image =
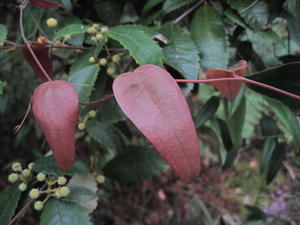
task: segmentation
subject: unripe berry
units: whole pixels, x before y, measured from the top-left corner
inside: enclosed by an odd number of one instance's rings
[[[121,57],[119,57],[121,56],[117,54],[112,56],[112,61],[116,63],[119,62]]]
[[[92,36],[90,40],[92,40],[90,41],[96,42],[97,40],[95,36],[93,36],[93,38]]]
[[[65,35],[64,38],[65,42],[67,40],[70,40],[71,39],[71,35]]]
[[[83,122],[80,122],[78,125],[78,129],[81,130],[85,130],[86,126],[87,125]]]
[[[66,184],[67,180],[65,177],[62,176],[58,178],[57,182],[59,185],[63,185]]]
[[[102,57],[99,61],[99,64],[103,66],[107,64],[107,59],[103,58]]]
[[[61,196],[64,197],[68,196],[70,193],[70,189],[69,188],[65,186],[65,187],[60,188],[59,191]]]
[[[97,114],[95,110],[90,110],[88,113],[91,118],[92,118],[96,117],[96,113]]]
[[[34,209],[39,211],[43,208],[44,204],[42,201],[36,201],[34,205]]]
[[[104,36],[100,33],[99,32],[96,36],[96,37],[97,40],[101,40],[103,37]]]
[[[21,183],[21,185],[20,183],[18,187],[20,191],[25,191],[27,188],[27,184],[25,183]]]
[[[102,27],[101,26],[101,31],[100,32],[104,34],[108,32],[108,27],[104,27],[106,26]]]
[[[97,30],[93,27],[89,27],[87,31],[87,33],[92,34],[97,33]]]
[[[19,177],[17,173],[13,173],[9,175],[8,178],[9,182],[14,183],[19,179]]]
[[[14,171],[21,171],[22,169],[21,163],[17,162],[16,162],[12,164],[11,169]]]
[[[28,169],[30,170],[34,169],[33,168],[34,163],[32,162],[28,164]]]
[[[105,181],[105,176],[101,175],[97,175],[96,177],[96,181],[100,184],[104,183]]]
[[[115,68],[113,67],[108,67],[106,71],[108,75],[114,75],[115,73]]]
[[[29,192],[29,196],[31,199],[35,199],[39,197],[40,195],[39,190],[35,188],[33,189]]]
[[[95,57],[90,57],[89,59],[89,63],[93,64],[93,63],[97,62],[96,61]]]
[[[95,29],[98,29],[99,28],[99,24],[94,24],[91,26]]]
[[[25,177],[29,177],[31,173],[29,169],[24,169],[22,172],[22,176]]]
[[[38,173],[36,177],[37,180],[41,182],[45,181],[46,177],[47,176],[43,173]]]
[[[48,27],[53,28],[55,28],[56,27],[58,23],[56,19],[54,18],[49,18],[46,22],[48,26]]]

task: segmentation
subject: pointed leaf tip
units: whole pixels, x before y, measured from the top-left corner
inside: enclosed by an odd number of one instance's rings
[[[76,91],[70,83],[62,80],[52,81],[46,82],[40,85],[35,89],[32,100],[32,105],[33,113],[45,136],[47,141],[53,152],[58,165],[65,170],[69,170],[73,163],[75,156],[75,132],[79,105],[78,98]]]
[[[247,69],[247,63],[245,60],[241,60],[237,65],[234,65],[232,69],[226,70],[218,69],[214,69],[208,70],[205,74],[206,78],[208,79],[229,78],[233,78],[237,76],[242,76],[246,73]],[[213,85],[223,96],[230,100],[234,100],[238,94],[241,88],[243,83],[239,81],[222,81],[218,82],[214,82]]]
[[[174,170],[179,177],[186,182],[190,182],[197,177],[200,171],[200,156],[198,140],[195,127],[188,106],[182,93],[176,82],[170,74],[165,70],[158,66],[148,64],[138,67],[135,71],[121,74],[115,80],[113,84],[113,92],[120,107],[127,116],[146,137],[153,145],[159,153]]]

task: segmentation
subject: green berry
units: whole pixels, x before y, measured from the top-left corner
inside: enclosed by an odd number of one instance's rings
[[[95,57],[90,57],[89,59],[89,63],[93,64],[93,63],[97,62],[96,61]]]
[[[94,24],[91,26],[95,29],[99,29],[99,24]]]
[[[116,63],[119,62],[121,57],[119,57],[121,56],[117,54],[112,56],[112,61]]]
[[[114,75],[115,73],[116,72],[114,67],[108,67],[106,71],[108,75]]]
[[[104,183],[105,181],[105,176],[101,175],[97,175],[96,177],[96,181],[100,184]]]
[[[67,180],[65,177],[62,176],[58,178],[57,182],[59,185],[63,185],[66,184]]]
[[[78,125],[78,129],[81,130],[85,130],[86,128],[86,124],[84,122],[80,122]]]
[[[50,28],[54,28],[58,25],[58,21],[54,18],[49,18],[49,20],[48,18],[46,22],[48,27]]]
[[[22,176],[25,177],[29,177],[31,173],[29,169],[24,169],[22,172]]]
[[[22,169],[21,163],[17,162],[16,162],[12,164],[11,169],[14,171],[21,171]]]
[[[103,66],[107,64],[107,59],[103,58],[102,57],[99,61],[99,64]]]
[[[100,33],[99,32],[96,36],[96,37],[97,40],[101,40],[103,37],[104,36]]]
[[[95,36],[93,36],[93,38],[92,36],[90,40],[92,40],[90,41],[96,42],[97,40]]]
[[[36,201],[34,205],[34,209],[39,211],[43,208],[44,204],[42,201]]]
[[[31,199],[35,199],[39,197],[40,195],[40,193],[38,189],[35,188],[33,189],[29,192],[29,196]]]
[[[96,117],[96,113],[97,114],[95,110],[90,110],[88,113],[91,118],[92,118]]]
[[[70,40],[71,39],[71,35],[65,35],[64,38],[65,42],[67,40]]]
[[[65,187],[60,188],[59,191],[61,196],[64,197],[68,196],[70,193],[70,189],[69,188],[65,186]]]
[[[92,34],[97,33],[97,30],[93,27],[89,27],[87,31],[87,33]]]
[[[8,178],[9,182],[14,183],[19,179],[19,177],[17,173],[13,173],[9,175]]]
[[[30,170],[34,169],[33,168],[34,163],[32,162],[28,164],[28,169]]]
[[[36,177],[37,180],[41,182],[42,182],[46,179],[46,175],[43,173],[38,173]]]
[[[103,34],[108,32],[108,27],[104,26],[105,27],[101,27],[101,31],[99,32],[103,33]]]
[[[21,185],[20,183],[18,187],[20,191],[26,191],[27,187],[27,184],[25,183],[21,183]]]

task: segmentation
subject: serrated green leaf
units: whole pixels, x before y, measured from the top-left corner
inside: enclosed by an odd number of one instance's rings
[[[267,3],[264,1],[241,0],[227,0],[230,6],[234,9],[243,17],[247,24],[254,28],[261,29],[268,23],[269,14],[268,7]]]
[[[119,136],[113,128],[112,126],[103,123],[95,120],[89,120],[87,124],[87,131],[91,137],[101,145],[106,148],[109,149],[116,151],[121,148],[121,141]]]
[[[138,147],[128,147],[123,154],[120,154],[106,165],[103,170],[105,176],[123,182],[128,183],[140,181],[150,178],[157,175],[167,168],[167,164],[165,162],[152,148]]]
[[[53,39],[53,41],[57,40],[57,39],[65,36],[68,35],[73,36],[71,35],[80,34],[84,34],[87,30],[89,27],[85,25],[79,24],[72,24],[64,27],[59,30],[58,30]]]
[[[127,118],[120,108],[115,99],[113,98],[101,103],[102,105],[100,115],[100,120],[101,122],[111,124],[109,123],[114,123],[125,120]]]
[[[268,101],[270,107],[272,110],[280,120],[287,129],[290,134],[293,138],[293,140],[296,146],[298,151],[300,150],[300,126],[299,122],[296,117],[292,112],[286,105],[281,102],[274,99],[268,98],[267,99],[267,103]]]
[[[98,195],[91,190],[90,189],[78,186],[69,186],[71,192],[70,193],[68,196],[62,199],[64,201],[75,203],[83,203],[88,202],[90,201],[98,198]]]
[[[200,54],[200,64],[204,70],[213,69],[227,69],[229,61],[228,45],[226,41],[226,35],[224,25],[222,19],[212,6],[208,5],[202,5],[196,12],[192,20],[190,28],[193,39],[197,47]]]
[[[79,100],[84,102],[88,101],[95,83],[100,67],[96,65],[90,65],[72,74],[70,74],[70,76],[68,80],[73,85],[77,92],[79,97]]]
[[[0,192],[0,225],[7,225],[14,214],[16,209],[18,205],[19,199],[20,201],[21,192],[18,188],[18,185],[14,185]]]
[[[262,173],[266,173],[272,162],[271,159],[276,146],[277,142],[276,138],[269,138],[265,140],[263,147],[262,156],[261,154],[260,168],[260,172]]]
[[[220,102],[218,97],[214,96],[213,95],[202,107],[201,105],[201,109],[200,109],[195,117],[195,124],[196,128],[198,128],[200,127],[208,120],[214,115],[217,110],[219,106],[219,102]]]
[[[161,49],[150,36],[136,26],[134,25],[121,25],[123,26],[118,26],[110,28],[108,33],[109,37],[121,43],[125,48],[129,50],[129,52],[134,59],[139,65],[148,64],[162,65],[162,61],[163,55]]]
[[[1,24],[0,25],[0,45],[1,47],[6,39],[7,35],[7,30],[5,26]]]
[[[3,93],[4,87],[8,84],[6,82],[0,81],[0,95],[4,94]]]
[[[92,225],[88,212],[76,204],[69,203],[60,201],[58,200],[52,199],[47,201],[43,210],[41,217],[40,225]]]
[[[196,0],[166,0],[163,5],[163,10],[166,14],[167,13],[171,12],[183,6],[195,1]]]
[[[195,45],[190,36],[183,32],[178,25],[171,23],[165,23],[159,31],[168,39],[169,43],[166,47],[163,48],[163,55],[164,53],[166,63],[173,67],[175,69],[182,74],[185,78],[190,79],[198,79],[198,74],[200,69],[198,52]]]
[[[67,171],[62,170],[57,164],[53,156],[53,155],[45,157],[44,157],[34,162],[33,170],[36,172],[41,172],[46,174],[59,176],[68,175],[80,174],[84,174],[88,173],[89,170],[84,162],[80,160],[75,160],[75,161],[71,169]]]

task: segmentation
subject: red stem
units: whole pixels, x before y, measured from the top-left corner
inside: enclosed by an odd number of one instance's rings
[[[32,99],[31,99],[26,112],[20,124],[14,127],[13,132],[15,134],[21,129],[24,123],[30,112],[31,108]]]
[[[115,95],[111,94],[109,95],[108,95],[104,97],[94,101],[88,102],[79,102],[80,104],[85,105],[91,105],[100,103],[105,101],[109,99],[115,97],[113,96]]]

